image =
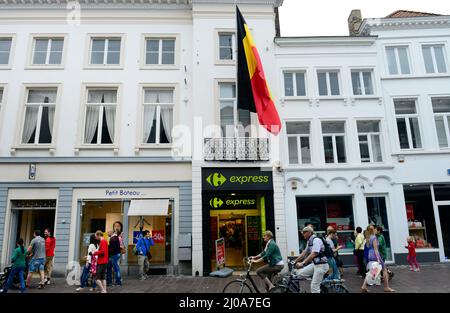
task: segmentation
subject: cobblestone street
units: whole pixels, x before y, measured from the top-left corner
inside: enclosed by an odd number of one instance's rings
[[[116,293],[221,293],[226,283],[231,280],[237,277],[236,275],[226,278],[200,277],[180,276],[176,277],[164,276],[151,276],[148,280],[144,281],[125,277],[122,287],[110,287],[107,292]],[[450,264],[431,264],[427,265],[423,265],[420,272],[411,272],[407,266],[393,266],[389,268],[394,271],[395,275],[391,282],[391,287],[400,293],[450,293]],[[68,286],[63,278],[54,278],[51,285],[42,290],[37,290],[37,279],[32,280],[32,288],[27,292],[34,293],[75,293],[76,286]],[[344,276],[345,284],[351,293],[359,293],[362,283],[362,279],[355,275],[356,268],[347,268]],[[376,293],[383,293],[383,287],[369,287],[371,292]],[[309,291],[309,280],[301,284]],[[89,293],[88,288],[85,288],[84,293]],[[18,292],[16,289],[9,292]],[[259,282],[259,277],[255,280]]]

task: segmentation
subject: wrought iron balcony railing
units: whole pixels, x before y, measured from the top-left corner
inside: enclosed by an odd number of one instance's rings
[[[205,138],[204,153],[204,157],[206,161],[268,161],[270,156],[269,151],[269,138],[253,138],[241,137],[239,138],[227,137],[225,138]]]

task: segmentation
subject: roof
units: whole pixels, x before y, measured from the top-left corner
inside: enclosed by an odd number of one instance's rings
[[[386,18],[403,18],[418,17],[437,16],[441,16],[441,14],[437,14],[431,13],[422,12],[403,10],[398,10],[394,12],[385,17]]]

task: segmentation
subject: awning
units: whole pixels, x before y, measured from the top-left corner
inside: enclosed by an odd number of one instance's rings
[[[168,214],[169,203],[169,199],[146,199],[144,200],[131,200],[130,206],[128,212],[128,216],[167,216]]]

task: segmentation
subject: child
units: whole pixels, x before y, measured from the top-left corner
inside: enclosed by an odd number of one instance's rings
[[[410,270],[412,271],[416,271],[416,272],[420,271],[419,266],[416,259],[416,255],[414,239],[412,236],[408,236],[407,239],[408,245],[404,247],[408,249],[408,253],[407,260],[411,267]],[[414,270],[414,266],[416,267]]]

